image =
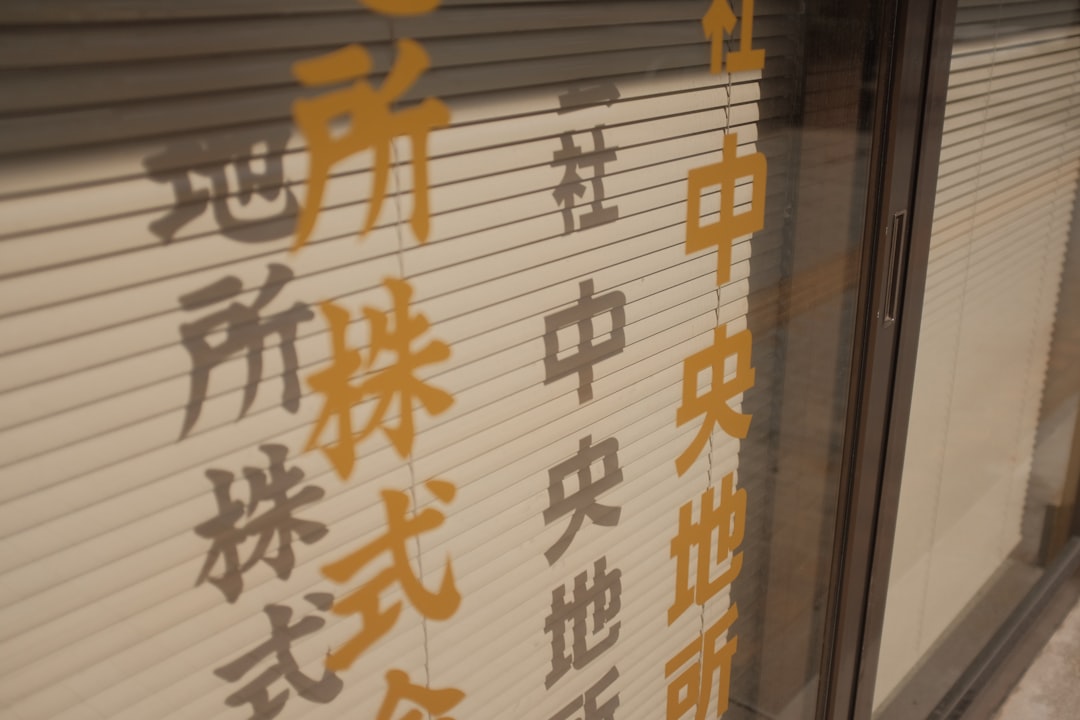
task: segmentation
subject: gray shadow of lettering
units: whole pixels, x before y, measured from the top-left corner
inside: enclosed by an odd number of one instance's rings
[[[182,140],[169,145],[161,152],[146,158],[143,163],[152,181],[173,185],[175,205],[166,215],[150,223],[150,230],[166,244],[171,243],[181,229],[211,208],[217,225],[224,236],[240,242],[251,243],[270,241],[290,236],[293,232],[293,223],[269,221],[296,216],[300,204],[285,183],[283,157],[290,131],[287,125],[277,128],[218,138]],[[240,218],[239,208],[249,206],[267,213],[254,218]],[[265,156],[254,158],[254,150],[265,146]],[[261,199],[261,203],[251,203],[256,197]]]
[[[247,359],[247,378],[239,418],[243,417],[255,399],[262,376],[262,355],[266,338],[278,334],[284,367],[282,374],[283,387],[282,406],[292,414],[299,409],[300,391],[297,375],[298,361],[295,346],[298,324],[313,319],[313,314],[306,304],[298,302],[288,309],[265,318],[260,318],[260,313],[293,277],[292,271],[285,265],[270,264],[267,279],[251,306],[235,302],[194,322],[182,324],[179,329],[182,343],[189,353],[192,361],[189,396],[180,438],[184,438],[196,423],[207,395],[210,372],[234,355],[244,352]],[[228,276],[210,285],[180,297],[179,302],[183,310],[192,311],[202,309],[233,299],[242,292],[242,282],[234,276]],[[217,345],[211,345],[206,338],[221,330],[225,330],[225,339]]]
[[[546,385],[576,372],[579,380],[579,404],[593,399],[592,385],[594,365],[601,360],[621,352],[625,346],[625,295],[617,290],[594,298],[594,281],[590,279],[579,282],[580,294],[577,304],[546,316],[544,340],[545,348],[544,364]],[[577,325],[579,337],[577,352],[560,359],[559,352],[558,330]],[[609,338],[597,344],[593,344],[594,334],[593,319],[604,313],[611,313],[612,332]]]
[[[573,580],[572,599],[567,600],[567,586],[561,585],[552,592],[551,610],[545,621],[545,632],[551,633],[552,667],[545,679],[545,687],[549,689],[572,668],[578,671],[618,641],[621,622],[612,622],[621,609],[621,571],[617,568],[610,573],[606,571],[606,556],[594,561],[593,583],[589,585],[587,571],[580,572]],[[572,632],[572,653],[567,655],[566,632]],[[589,640],[601,635],[606,628],[607,632],[603,639],[590,646]]]

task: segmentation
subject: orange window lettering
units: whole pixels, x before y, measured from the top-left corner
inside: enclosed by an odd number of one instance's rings
[[[742,12],[741,19],[735,15],[728,0],[713,0],[712,4],[703,19],[702,23],[706,38],[711,39],[710,71],[716,75],[723,71],[724,36],[732,36],[737,22],[739,26],[738,50],[727,50],[727,69],[729,73],[764,69],[765,53],[764,49],[752,49],[753,31],[754,0],[742,0]]]
[[[386,673],[388,688],[387,694],[376,716],[377,720],[455,720],[446,714],[464,699],[464,693],[457,689],[449,688],[437,690],[413,684],[407,674],[400,670],[392,669]],[[399,704],[406,701],[416,706],[401,716],[396,716],[395,712]]]
[[[717,688],[717,719],[728,707],[732,659],[737,649],[737,636],[727,637],[728,632],[738,617],[737,606],[732,605],[716,623],[681,650],[665,666],[665,677],[669,679],[667,689],[666,720],[681,720],[691,709],[695,710],[693,716],[695,720],[705,720],[710,702],[713,679],[715,675]]]
[[[415,574],[408,558],[408,545],[411,540],[442,525],[445,519],[444,513],[434,508],[427,508],[409,517],[410,498],[405,492],[385,490],[381,493],[387,518],[387,528],[384,534],[351,554],[322,568],[323,575],[335,582],[344,583],[385,553],[389,556],[390,564],[358,589],[336,602],[331,611],[339,615],[359,614],[363,628],[340,648],[327,656],[326,667],[333,671],[349,668],[363,652],[392,629],[402,610],[402,602],[397,602],[382,608],[381,594],[398,583],[407,599],[424,617],[435,620],[444,620],[452,616],[460,605],[461,597],[456,588],[449,559],[438,591],[430,593]],[[445,480],[431,479],[423,484],[444,506],[452,501],[456,493],[455,485]]]
[[[682,404],[676,409],[676,426],[681,426],[699,417],[705,416],[700,429],[685,451],[676,458],[676,468],[679,476],[686,473],[705,447],[714,426],[718,426],[731,437],[746,438],[752,415],[740,413],[727,404],[739,394],[753,387],[756,373],[751,365],[752,336],[749,330],[743,330],[728,336],[726,323],[714,330],[714,341],[712,345],[686,358],[683,369]],[[704,395],[698,395],[698,376],[705,370],[711,370],[711,385]],[[736,359],[736,370],[733,379],[725,380],[724,363],[731,357]]]
[[[402,39],[397,42],[397,58],[381,86],[376,90],[366,79],[372,68],[371,56],[359,45],[350,45],[325,55],[294,63],[293,74],[306,87],[322,87],[352,82],[346,87],[329,91],[319,96],[299,99],[292,104],[295,123],[308,142],[309,168],[306,198],[298,219],[293,251],[303,248],[313,231],[331,169],[338,163],[360,152],[372,150],[373,158],[371,201],[361,235],[375,227],[386,194],[394,137],[408,137],[411,143],[414,187],[411,226],[419,242],[425,242],[429,232],[427,157],[427,138],[431,130],[448,125],[450,117],[448,107],[438,99],[428,98],[410,108],[394,111],[391,106],[414,84],[431,64],[422,46],[412,40]],[[345,118],[347,127],[336,133],[332,126],[338,118]]]
[[[371,326],[371,347],[366,367],[372,369],[382,352],[392,353],[396,358],[390,366],[373,372],[364,380],[354,385],[351,379],[365,364],[360,352],[348,346],[346,334],[349,323],[349,312],[332,302],[323,302],[321,308],[330,328],[333,355],[329,366],[310,375],[307,381],[312,390],[326,397],[305,451],[318,447],[319,439],[332,419],[336,421],[337,436],[333,443],[322,448],[341,479],[348,479],[353,469],[356,458],[356,446],[380,427],[402,458],[411,454],[415,433],[412,403],[417,400],[430,415],[438,415],[453,405],[453,397],[445,391],[425,383],[414,374],[421,367],[447,360],[450,356],[450,347],[442,341],[433,340],[415,351],[412,346],[431,326],[423,313],[410,314],[410,303],[413,291],[407,280],[388,278],[383,281],[393,298],[393,315],[367,306],[362,309]],[[370,419],[358,432],[353,432],[352,407],[370,397],[378,399]],[[396,398],[400,417],[396,428],[385,424],[386,416]]]
[[[734,474],[727,474],[721,482],[719,504],[714,505],[715,487],[709,487],[701,496],[698,522],[693,521],[693,502],[689,502],[680,507],[678,532],[671,542],[671,557],[676,560],[675,600],[667,613],[669,626],[693,604],[702,605],[734,581],[742,568],[742,553],[733,553],[741,545],[744,535],[747,498],[746,489],[734,489]],[[711,579],[713,569],[730,557],[731,561],[728,569]],[[691,552],[697,548],[697,561],[695,570],[691,571]],[[714,557],[712,537],[716,536]]]
[[[764,226],[767,161],[761,152],[737,156],[738,142],[737,133],[728,133],[724,138],[723,159],[718,163],[693,169],[688,173],[688,192],[686,230],[686,254],[717,247],[717,286],[722,285],[730,281],[733,239],[761,230]],[[712,186],[720,186],[720,215],[718,221],[702,226],[701,198],[703,191]],[[749,209],[735,215],[737,179],[750,176],[752,183],[752,191]]]

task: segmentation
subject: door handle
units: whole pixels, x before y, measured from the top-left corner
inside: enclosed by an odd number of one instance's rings
[[[902,210],[893,214],[886,228],[886,245],[888,254],[887,260],[884,290],[882,300],[882,309],[879,316],[884,327],[889,327],[895,322],[898,312],[901,295],[907,244],[907,234],[906,230],[907,210]]]

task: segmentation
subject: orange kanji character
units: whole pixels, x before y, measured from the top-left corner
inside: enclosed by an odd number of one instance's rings
[[[686,254],[709,249],[715,246],[717,250],[717,286],[722,285],[729,281],[732,258],[732,243],[735,238],[761,230],[764,226],[767,162],[764,154],[758,152],[742,156],[737,155],[738,142],[737,133],[729,133],[724,138],[723,159],[718,163],[689,170],[686,233]],[[718,221],[707,225],[701,225],[701,194],[705,188],[718,185],[720,189],[720,216]],[[752,194],[749,210],[735,215],[736,182],[741,177],[752,177]]]
[[[722,56],[724,35],[731,35],[739,18],[734,13],[728,0],[714,0],[702,21],[705,37],[711,40],[710,71],[715,74],[722,72],[723,66]],[[727,68],[729,73],[764,69],[765,53],[763,49],[752,49],[753,31],[754,0],[742,0],[742,12],[739,37],[739,50],[727,51]]]
[[[741,543],[744,537],[747,494],[745,488],[734,489],[734,474],[728,474],[722,480],[719,506],[714,506],[715,487],[710,487],[702,494],[698,522],[693,522],[693,501],[680,506],[678,531],[670,545],[670,556],[676,560],[676,578],[675,599],[668,612],[668,625],[672,624],[693,603],[703,605],[737,577],[742,567],[742,552],[731,554]],[[711,569],[731,556],[730,568],[711,581]],[[691,551],[697,546],[696,578],[692,585],[690,567]],[[712,552],[712,538],[715,530],[717,534],[715,559]]]
[[[326,668],[335,671],[347,668],[373,643],[391,630],[402,610],[402,602],[397,602],[384,609],[380,607],[381,593],[398,582],[410,602],[426,619],[444,620],[452,616],[459,606],[461,598],[456,588],[449,559],[438,593],[429,592],[414,573],[408,558],[407,544],[410,539],[440,526],[445,520],[444,513],[433,508],[427,508],[408,519],[410,497],[402,491],[383,490],[382,494],[387,518],[387,528],[384,534],[346,557],[322,568],[323,575],[338,583],[344,583],[383,553],[390,554],[391,565],[355,591],[337,602],[331,610],[338,615],[360,614],[363,626],[360,632],[327,657]],[[456,487],[446,480],[432,479],[423,484],[443,504],[451,503],[456,493]]]
[[[384,14],[396,16],[412,16],[426,14],[436,9],[442,0],[361,0],[362,4],[375,11]]]
[[[355,386],[350,383],[351,377],[364,365],[360,352],[347,346],[346,333],[349,322],[349,312],[331,302],[322,303],[321,308],[330,327],[333,354],[330,365],[308,377],[308,384],[314,391],[326,395],[323,407],[305,449],[309,451],[318,446],[318,439],[332,418],[336,418],[338,430],[336,443],[322,448],[341,478],[346,480],[353,470],[356,457],[355,446],[380,427],[402,458],[411,454],[415,434],[412,403],[417,399],[430,415],[438,415],[453,405],[453,397],[448,393],[425,383],[414,375],[420,367],[450,358],[450,347],[442,341],[433,340],[415,352],[410,346],[431,327],[423,313],[408,314],[413,290],[406,280],[386,278],[384,284],[390,292],[394,302],[392,330],[390,314],[365,306],[362,311],[372,327],[371,349],[367,367],[372,368],[381,352],[388,351],[396,354],[396,361]],[[370,396],[378,397],[378,402],[368,423],[356,434],[352,429],[352,407]],[[385,426],[383,422],[396,395],[401,418],[396,428]]]
[[[396,707],[404,700],[424,709],[424,713],[415,708],[408,711],[400,720],[420,720],[427,718],[434,720],[455,720],[446,714],[463,700],[465,695],[462,691],[451,688],[437,690],[412,684],[408,675],[402,671],[394,669],[387,671],[388,692],[376,716],[376,720],[393,720]]]
[[[355,81],[351,86],[316,97],[298,99],[293,104],[293,115],[298,128],[307,140],[310,158],[307,197],[298,219],[294,252],[304,246],[313,230],[331,168],[344,159],[370,148],[374,154],[373,179],[371,201],[362,235],[374,228],[385,196],[391,160],[391,144],[394,137],[408,136],[412,144],[414,183],[414,205],[410,222],[420,243],[426,242],[429,229],[427,162],[427,137],[430,131],[449,124],[449,110],[441,101],[428,97],[416,106],[394,112],[391,107],[417,80],[430,64],[427,54],[418,43],[404,38],[398,41],[396,62],[377,91],[365,79],[372,67],[371,56],[359,45],[350,45],[323,56],[294,63],[293,74],[304,86],[316,87]],[[348,119],[348,127],[341,133],[333,133],[330,123],[340,116]]]
[[[751,365],[752,334],[747,329],[728,336],[726,323],[714,330],[714,341],[712,345],[688,357],[684,362],[682,401],[676,412],[676,425],[680,426],[700,416],[705,415],[701,428],[686,450],[676,460],[677,473],[681,476],[686,472],[704,448],[714,425],[719,425],[728,435],[738,438],[746,438],[752,415],[738,413],[726,404],[737,395],[753,387],[756,373]],[[705,395],[697,396],[698,376],[705,369],[711,369],[711,387]],[[724,379],[724,364],[728,357],[736,357],[736,376],[729,381]]]
[[[737,637],[726,638],[726,634],[738,617],[737,606],[733,604],[715,624],[685,647],[665,664],[665,677],[669,678],[689,661],[695,659],[694,663],[669,682],[667,690],[667,705],[666,720],[680,720],[689,709],[696,708],[695,720],[705,720],[711,695],[712,677],[717,674],[717,719],[728,707],[732,659],[737,649]]]

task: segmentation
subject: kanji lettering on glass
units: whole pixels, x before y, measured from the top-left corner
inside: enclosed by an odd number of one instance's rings
[[[290,695],[290,689],[285,689],[271,697],[269,688],[283,678],[302,697],[311,702],[326,704],[335,699],[343,687],[342,681],[331,671],[325,670],[320,679],[316,680],[301,672],[290,648],[294,642],[319,630],[326,622],[322,617],[310,615],[291,625],[292,609],[286,606],[270,604],[264,609],[271,626],[271,638],[230,663],[214,670],[216,675],[230,682],[237,682],[264,660],[273,656],[274,663],[237,691],[226,698],[228,707],[238,707],[249,703],[252,713],[249,720],[268,720],[280,714]],[[333,598],[329,593],[306,594],[305,599],[318,609],[324,611],[332,604]]]
[[[175,204],[166,215],[150,223],[150,230],[167,244],[173,241],[180,230],[211,208],[220,233],[231,240],[250,243],[279,239],[292,234],[292,223],[285,221],[296,215],[299,204],[286,183],[282,160],[290,130],[283,126],[273,129],[178,141],[170,144],[161,152],[146,159],[144,164],[152,181],[173,185]],[[192,175],[202,176],[210,186],[197,188]]]
[[[375,11],[384,14],[394,16],[412,16],[425,14],[437,9],[442,0],[361,0],[362,4]]]
[[[717,688],[717,719],[728,707],[732,659],[737,649],[737,637],[728,637],[728,633],[738,616],[737,608],[733,603],[719,620],[670,659],[665,666],[665,677],[669,679],[667,690],[666,720],[680,720],[693,708],[695,720],[705,720],[710,702],[714,675]]]
[[[606,692],[619,677],[618,669],[613,666],[604,676],[581,695],[573,700],[549,719],[552,720],[615,720],[615,710],[619,707],[620,701],[617,692],[601,703],[599,699],[600,695]]]
[[[724,139],[723,159],[718,163],[689,170],[685,248],[688,254],[717,247],[717,285],[723,285],[731,279],[732,247],[734,239],[761,230],[764,226],[764,217],[767,165],[765,156],[759,152],[741,156],[737,155],[738,140],[736,133],[728,133]],[[718,221],[702,226],[701,197],[706,188],[719,185],[720,197],[720,212]],[[750,177],[752,181],[752,195],[749,209],[735,214],[736,182],[740,177]]]
[[[618,461],[618,442],[616,438],[609,438],[594,446],[591,434],[579,439],[579,450],[575,455],[549,469],[549,484],[548,489],[549,505],[543,514],[545,525],[549,525],[570,514],[570,519],[562,535],[544,554],[550,565],[555,563],[565,552],[587,518],[596,525],[611,527],[617,526],[622,508],[601,504],[599,500],[600,495],[610,490],[622,481],[623,477]],[[572,475],[577,477],[577,489],[568,495],[565,486],[566,480]],[[602,461],[603,475],[594,481],[592,469],[593,463]]]
[[[752,415],[741,413],[731,408],[728,403],[741,393],[753,388],[756,373],[751,364],[752,336],[749,330],[743,330],[728,336],[726,323],[714,329],[714,341],[710,346],[686,358],[683,365],[682,402],[676,411],[676,426],[681,426],[699,417],[704,416],[700,429],[684,452],[676,458],[676,468],[679,476],[686,472],[704,449],[714,426],[718,426],[731,437],[746,438]],[[711,373],[710,387],[704,395],[698,395],[699,374],[707,370]],[[725,360],[735,357],[736,370],[733,379],[725,379]]]
[[[574,140],[574,133],[566,132],[560,136],[560,148],[553,153],[552,167],[564,167],[563,176],[553,192],[556,203],[562,207],[564,235],[575,231],[575,218],[574,211],[577,206],[577,201],[585,196],[587,189],[583,179],[578,173],[579,169],[589,168],[591,172],[590,183],[592,198],[590,204],[591,209],[580,216],[580,228],[585,229],[612,222],[619,218],[618,206],[604,207],[605,193],[603,181],[606,164],[617,159],[616,148],[605,147],[602,125],[591,129],[592,150],[586,153]]]
[[[355,614],[360,616],[362,630],[327,657],[327,667],[333,670],[349,668],[363,652],[392,629],[402,610],[401,601],[382,608],[382,593],[397,583],[413,607],[427,619],[444,620],[452,616],[460,604],[461,598],[456,588],[449,559],[439,589],[434,593],[424,587],[409,562],[407,545],[413,539],[442,525],[446,516],[440,511],[430,506],[408,518],[410,500],[407,493],[383,489],[382,494],[388,525],[383,534],[365,546],[341,559],[322,568],[323,574],[334,582],[345,583],[361,570],[384,554],[389,556],[389,565],[355,591],[339,600],[333,607],[333,613],[345,616]],[[453,484],[444,480],[430,479],[423,484],[440,503],[447,504],[453,500],[456,490]]]
[[[218,469],[207,470],[206,475],[212,484],[219,515],[195,527],[196,534],[211,541],[211,546],[195,586],[207,581],[219,588],[229,602],[235,602],[243,590],[243,574],[261,561],[272,567],[279,579],[288,579],[295,564],[292,542],[294,537],[305,544],[311,544],[323,538],[328,532],[324,524],[298,518],[293,515],[303,506],[316,502],[324,496],[324,489],[309,484],[290,496],[290,492],[304,480],[304,472],[296,467],[285,469],[288,450],[284,445],[268,444],[259,448],[268,457],[268,469],[245,467],[242,472],[249,488],[246,512],[243,502],[233,497],[232,490],[235,477],[232,472]],[[253,537],[256,543],[245,561],[240,561],[241,545]],[[253,517],[256,510],[263,504],[270,504],[270,508]],[[268,557],[267,552],[276,538],[275,554]],[[211,574],[219,564],[225,565],[219,575]],[[247,521],[241,526],[237,525],[246,515]]]
[[[594,297],[594,284],[592,278],[579,282],[580,295],[576,304],[546,316],[544,340],[545,350],[544,364],[545,370],[545,385],[576,373],[578,377],[578,399],[581,404],[593,398],[592,384],[595,364],[620,352],[625,348],[625,294],[615,291]],[[560,347],[559,331],[575,327],[578,336],[576,352],[570,352]],[[606,314],[610,316],[610,334],[602,342],[594,343],[595,335],[594,320]]]
[[[545,632],[551,633],[552,662],[550,671],[545,678],[545,687],[550,688],[571,669],[579,670],[615,644],[618,639],[621,622],[613,622],[621,609],[621,571],[617,569],[607,573],[605,556],[594,562],[593,581],[589,584],[586,570],[574,577],[572,599],[567,600],[567,586],[561,585],[552,592],[552,606],[545,622]],[[566,634],[572,634],[571,653],[567,652]],[[597,642],[590,644],[590,640],[602,636]]]
[[[701,496],[698,522],[693,521],[693,502],[688,502],[680,508],[678,532],[671,542],[671,557],[676,560],[676,581],[674,601],[668,611],[668,625],[672,624],[692,604],[702,605],[734,581],[742,568],[742,553],[733,552],[740,546],[744,536],[747,494],[744,488],[734,489],[734,474],[728,474],[721,481],[719,504],[714,504],[716,486],[709,486]],[[730,558],[730,566],[711,580],[713,569]],[[691,569],[692,551],[696,548],[696,563],[695,570]],[[715,555],[713,541],[715,535]]]
[[[386,193],[392,158],[392,142],[395,137],[408,137],[411,143],[413,178],[413,205],[410,223],[418,242],[425,242],[429,233],[427,141],[430,131],[449,124],[450,114],[445,104],[435,98],[426,98],[418,104],[401,110],[391,108],[429,67],[430,61],[421,44],[404,38],[397,42],[397,58],[381,86],[376,90],[366,79],[372,68],[372,60],[366,50],[354,44],[315,58],[294,63],[293,74],[306,87],[322,87],[352,82],[348,87],[329,91],[319,96],[295,100],[292,113],[296,124],[308,143],[309,167],[306,198],[297,223],[294,251],[303,247],[310,237],[322,205],[324,192],[332,168],[345,159],[368,149],[373,152],[372,186],[370,203],[362,235],[370,231],[377,222]],[[347,127],[336,133],[333,126],[339,117],[347,118]]]
[[[435,689],[413,684],[406,673],[395,668],[386,673],[388,691],[376,715],[377,720],[455,720],[446,714],[464,699],[465,694],[459,690],[451,688]],[[401,717],[395,715],[398,705],[405,702],[416,706]]]
[[[715,74],[723,72],[724,37],[733,35],[737,22],[739,26],[738,50],[727,48],[727,69],[729,73],[751,70],[759,70],[764,68],[765,50],[752,48],[753,38],[754,0],[742,0],[741,18],[736,16],[728,0],[713,0],[712,4],[703,19],[702,23],[706,38],[711,39],[710,71]]]
[[[282,406],[292,414],[299,408],[300,392],[297,376],[298,361],[295,346],[298,325],[314,317],[305,303],[297,302],[288,309],[265,318],[260,315],[293,277],[291,270],[282,264],[270,264],[266,282],[259,290],[252,304],[245,305],[235,300],[243,290],[241,279],[229,276],[198,290],[179,297],[180,306],[186,311],[195,311],[232,300],[229,305],[198,320],[180,325],[181,340],[191,357],[190,392],[180,437],[185,438],[197,421],[207,394],[211,371],[235,355],[244,354],[247,362],[247,378],[239,417],[243,417],[254,402],[262,376],[263,352],[266,339],[277,334],[283,363],[282,380]],[[224,332],[224,339],[216,345],[210,343],[209,338]]]
[[[382,353],[391,353],[395,359],[389,367],[371,372],[367,378],[354,385],[351,377],[365,365],[360,352],[348,346],[346,335],[349,322],[349,312],[331,302],[322,303],[321,308],[330,328],[332,355],[330,366],[307,377],[312,390],[324,396],[323,406],[305,450],[321,447],[340,477],[347,480],[356,461],[356,446],[377,429],[382,429],[402,459],[411,453],[415,435],[413,404],[417,400],[430,415],[439,415],[453,404],[453,397],[445,391],[425,383],[414,375],[421,367],[447,360],[451,355],[447,343],[434,339],[415,351],[412,346],[431,326],[423,313],[410,314],[410,303],[413,291],[407,280],[388,278],[383,282],[393,301],[392,314],[368,307],[362,309],[371,326],[371,346],[366,368],[372,369]],[[352,407],[370,396],[378,399],[369,421],[357,432],[353,432]],[[318,446],[319,438],[332,419],[337,423],[337,437],[329,446]],[[396,428],[385,424],[386,416],[396,398],[400,417]]]

